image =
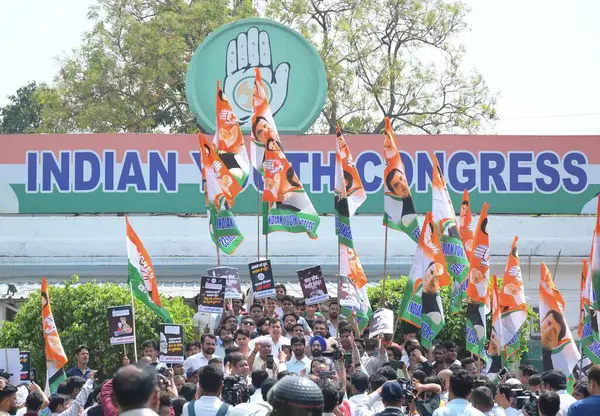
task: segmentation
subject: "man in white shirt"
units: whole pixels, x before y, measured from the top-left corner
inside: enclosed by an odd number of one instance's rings
[[[456,415],[469,416],[483,416],[483,413],[472,406],[467,400],[473,388],[473,376],[465,370],[459,370],[450,376],[449,397],[450,401],[445,407],[439,408],[434,411],[433,416],[452,416]]]
[[[78,416],[83,411],[89,395],[93,391],[94,385],[95,371],[90,374],[90,378],[86,381],[80,389],[78,388],[75,389],[77,395],[74,401],[71,396],[66,396],[66,401],[61,394],[52,396],[49,405],[50,410],[53,414],[63,416]],[[52,401],[56,396],[57,400]]]
[[[480,411],[486,416],[505,416],[505,413],[500,406],[495,407],[494,399],[492,391],[488,387],[482,386],[474,389],[471,398],[472,404],[476,409]]]
[[[144,365],[128,365],[118,370],[112,381],[112,394],[118,407],[120,416],[157,416],[157,412],[160,404],[160,392],[156,372],[152,366]]]
[[[281,323],[279,319],[269,319],[269,335],[263,336],[256,338],[249,343],[250,350],[253,350],[256,343],[259,342],[261,343],[266,342],[270,343],[272,348],[272,354],[278,358],[282,345],[290,345],[290,340],[282,336],[282,328]]]
[[[286,368],[288,372],[303,376],[308,375],[310,371],[311,361],[305,354],[306,341],[303,336],[302,338],[294,336],[291,340],[291,346],[293,354],[292,358],[286,363]]]
[[[511,388],[521,388],[521,385],[517,384],[509,384],[505,383],[498,386],[496,395],[495,400],[501,410],[503,410],[506,416],[516,416],[520,415],[520,411],[513,407],[512,406],[514,400],[511,396]]]
[[[336,301],[332,301],[329,306],[329,318],[327,321],[330,337],[337,338],[337,333],[339,325],[339,316],[340,310],[339,305]]]
[[[233,407],[223,402],[219,399],[223,385],[223,372],[219,369],[211,365],[207,365],[200,370],[198,391],[200,395],[200,399],[184,404],[182,416],[230,416]]]
[[[186,375],[194,373],[198,369],[207,365],[209,360],[216,356],[215,354],[216,348],[216,337],[211,334],[204,334],[201,339],[202,347],[202,352],[194,355],[186,359],[184,363],[184,371]]]
[[[369,380],[368,376],[364,373],[360,372],[356,372],[351,375],[350,383],[351,381],[351,388],[352,396],[348,400],[352,414],[355,415],[355,410],[357,406],[360,402],[366,398],[369,385]]]
[[[384,410],[384,406],[380,395],[381,387],[388,381],[386,377],[380,374],[374,374],[369,377],[369,389],[371,393],[367,395],[356,405],[353,411],[353,416],[372,416],[375,414]]]
[[[266,370],[255,370],[251,372],[251,382],[255,389],[255,393],[250,397],[250,403],[254,403],[258,402],[263,401],[261,390],[262,385],[265,381],[269,379],[269,375],[267,374]]]
[[[273,410],[271,405],[267,401],[267,395],[270,389],[277,383],[277,379],[267,379],[262,383],[261,388],[257,389],[257,393],[261,396],[261,400],[248,403],[243,403],[236,406],[234,408],[231,412],[230,416],[266,416]]]
[[[550,370],[542,373],[542,391],[556,392],[559,396],[560,400],[560,410],[557,416],[567,416],[568,410],[571,405],[577,401],[574,397],[566,392],[567,378],[563,372],[556,370]]]

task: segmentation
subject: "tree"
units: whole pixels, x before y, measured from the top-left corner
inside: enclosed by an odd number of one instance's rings
[[[123,346],[110,346],[107,312],[107,307],[131,304],[131,295],[127,287],[114,284],[99,284],[95,283],[77,284],[77,276],[62,287],[50,286],[50,297],[53,314],[63,347],[70,361],[68,365],[75,365],[73,353],[78,345],[85,344],[90,348],[90,368],[98,370],[100,379],[111,376],[114,369],[120,366],[123,356]],[[30,295],[16,315],[14,322],[5,321],[0,329],[0,348],[18,348],[22,351],[31,351],[32,367],[38,370],[38,379],[44,380],[46,370],[41,319],[41,296],[39,291]],[[158,341],[159,317],[139,301],[135,299],[136,337],[139,346],[141,342],[150,339]],[[183,303],[182,298],[168,299],[162,297],[162,302],[176,323],[184,325],[185,340],[193,340],[192,309]],[[127,345],[129,357],[133,362],[133,345]]]
[[[465,348],[466,329],[466,312],[450,317],[449,311],[450,299],[451,298],[450,287],[444,287],[441,291],[442,303],[446,320],[445,326],[438,336],[439,340],[454,340],[461,348]],[[396,317],[400,316],[401,310],[401,305],[407,278],[406,276],[402,276],[398,279],[393,279],[387,278],[385,290],[386,308],[393,310]],[[513,356],[508,360],[511,362],[519,362],[522,356],[530,350],[527,345],[527,341],[530,331],[530,322],[537,322],[539,318],[537,314],[528,306],[528,319],[521,328],[519,335],[521,349]],[[383,292],[383,281],[379,285],[368,289],[368,293],[369,299],[372,305],[378,305]],[[491,313],[487,320],[488,333],[490,332],[491,324]],[[402,331],[397,331],[396,337],[399,339],[399,333]],[[501,285],[502,278],[497,284]],[[466,299],[464,305],[466,309]]]
[[[465,17],[469,11],[463,3],[438,0],[274,0],[269,3],[268,15],[300,31],[315,45],[325,64],[329,86],[327,101],[317,128],[324,127],[334,134],[336,122],[340,122],[345,130],[358,133],[379,133],[383,127],[383,117],[388,116],[397,130],[429,133],[456,132],[472,133],[480,130],[482,120],[496,118],[495,101],[481,75],[472,71],[468,75],[460,71],[465,48],[457,44],[457,35],[466,28]]]
[[[195,118],[189,110],[185,95],[185,75],[188,63],[197,47],[208,34],[223,24],[255,15],[251,0],[237,0],[233,2],[208,0],[99,0],[99,4],[90,10],[89,16],[95,23],[94,28],[85,35],[82,46],[70,57],[64,60],[52,87],[44,90],[40,99],[45,104],[41,132],[151,132],[155,131],[188,132],[195,131]]]
[[[34,80],[26,85],[18,89],[14,95],[7,96],[11,103],[0,109],[0,134],[9,134],[32,133],[40,126],[42,107],[36,96],[39,87]]]

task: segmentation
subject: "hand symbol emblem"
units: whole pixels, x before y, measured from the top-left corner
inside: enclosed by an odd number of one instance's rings
[[[280,63],[274,71],[273,68],[269,36],[266,31],[259,31],[257,27],[252,27],[247,32],[238,34],[237,38],[230,41],[227,48],[226,69],[226,74],[223,84],[224,93],[228,98],[234,112],[237,116],[240,125],[250,124],[255,73],[255,68],[258,67],[260,71],[273,115],[282,107],[287,97],[290,66],[287,62]]]

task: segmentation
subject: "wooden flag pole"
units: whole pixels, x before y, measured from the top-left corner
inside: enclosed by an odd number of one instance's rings
[[[268,204],[267,207],[267,230],[264,229],[265,225],[263,220],[263,232],[265,235],[265,258],[268,259],[269,257],[269,244],[268,234],[269,236],[268,227],[268,214],[270,211],[270,204]]]
[[[257,192],[257,216],[256,214],[257,220],[257,260],[260,260],[260,233],[261,211],[261,199],[260,192],[258,184],[256,188]]]
[[[384,307],[386,299],[386,291],[387,269],[387,259],[388,237],[388,228],[390,228],[386,226],[385,228],[384,247],[384,255],[383,276],[382,291],[380,299],[380,307]]]
[[[138,360],[137,349],[137,343],[136,339],[137,335],[136,330],[136,324],[135,313],[134,298],[131,280],[130,279],[129,283],[131,298],[132,315],[133,320],[134,344],[134,357],[136,364]]]
[[[561,258],[562,249],[560,249],[556,259],[556,261],[553,274],[553,281],[555,281],[556,277],[557,269],[559,264],[560,256]]]
[[[215,243],[217,255],[217,266],[221,266],[221,259],[219,246],[218,239],[218,235],[216,238],[216,243]]]
[[[123,344],[124,358],[127,357],[127,353],[126,344]]]

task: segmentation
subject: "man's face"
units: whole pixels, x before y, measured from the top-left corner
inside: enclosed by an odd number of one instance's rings
[[[271,323],[269,326],[269,332],[271,336],[272,337],[276,338],[280,336],[281,336],[281,325],[279,321],[278,321]]]
[[[288,300],[284,300],[282,303],[282,308],[284,313],[292,313],[294,310],[294,304]]]
[[[455,361],[457,357],[457,349],[455,348],[451,348],[446,350],[446,360],[449,361]]]
[[[266,141],[270,136],[270,127],[269,123],[265,120],[260,120],[257,125],[256,128],[256,138],[262,143],[266,145]]]
[[[475,363],[470,363],[465,365],[465,370],[471,373],[471,374],[475,374],[477,371],[477,367]]]
[[[320,322],[314,325],[314,334],[317,335],[324,337],[326,336],[328,330],[326,325],[324,323]]]
[[[268,334],[269,328],[269,327],[268,323],[266,323],[262,325],[258,328],[260,335],[264,335]]]
[[[0,409],[8,413],[12,413],[12,414],[16,413],[18,409],[17,405],[17,401],[16,392],[15,394],[8,395],[10,396],[4,398],[0,403]]]
[[[303,343],[298,342],[291,345],[292,349],[292,350],[296,357],[299,358],[303,357],[305,349],[305,347]]]
[[[76,357],[79,364],[87,364],[89,361],[89,351],[86,349],[82,349],[77,355]]]
[[[286,293],[285,288],[281,287],[277,287],[279,288],[276,288],[276,297],[280,299],[284,296],[286,295]]]
[[[331,319],[337,319],[337,318],[339,315],[339,306],[336,304],[332,304],[329,308],[329,315]]]
[[[236,363],[232,370],[235,375],[247,376],[249,373],[249,366],[247,360],[241,360]]]
[[[180,376],[176,376],[174,379],[175,387],[176,387],[178,392],[180,391],[182,387],[185,383],[185,379],[184,378]]]
[[[346,331],[339,335],[340,342],[345,351],[349,351],[352,347],[353,333],[350,331]]]
[[[214,354],[216,349],[216,341],[215,339],[206,337],[202,345],[202,349],[205,354],[210,355]]]
[[[396,356],[395,358],[393,351],[388,349],[389,350],[386,350],[387,357],[388,361],[392,361],[396,360]]]
[[[249,330],[247,331],[251,334],[253,333],[255,329],[255,325],[253,321],[251,320],[243,320],[241,323],[241,328],[244,329]]]
[[[285,317],[284,322],[285,328],[287,332],[291,333],[293,329],[294,325],[296,325],[297,322],[295,317],[290,315]]]
[[[272,347],[270,343],[268,342],[262,342],[260,345],[259,352],[262,359],[266,358],[266,356],[271,354],[272,352]]]
[[[143,354],[144,356],[149,358],[153,361],[156,356],[157,351],[153,348],[155,347],[145,347],[144,350]]]
[[[302,326],[301,325],[297,325],[293,328],[292,333],[293,335],[297,337],[303,338],[304,336],[304,330]]]
[[[237,315],[238,315],[242,307],[242,300],[238,299],[234,299],[232,300],[232,304],[233,312]]]
[[[439,362],[437,363],[443,362],[446,354],[446,352],[444,349],[440,348],[435,348],[433,354],[435,362]]]
[[[226,318],[224,323],[226,324],[224,325],[228,325],[232,324],[237,326],[237,318],[234,316],[230,316]]]
[[[323,351],[322,348],[321,344],[318,342],[314,342],[311,347],[312,356],[317,357],[321,356]]]
[[[306,313],[310,316],[314,316],[314,315],[316,312],[317,306],[315,305],[306,305],[305,308]]]
[[[398,170],[394,172],[389,184],[391,192],[398,196],[402,198],[408,196],[409,190],[405,175]]]
[[[182,364],[173,364],[173,373],[176,377],[177,375],[182,376],[184,375],[184,368]]]
[[[328,367],[327,365],[323,363],[315,362],[315,363],[312,367],[312,373],[318,376],[321,373],[319,372],[328,371]]]
[[[262,318],[263,316],[262,309],[257,307],[251,309],[250,315],[255,321],[255,322]]]
[[[188,352],[188,357],[196,354],[200,353],[200,349],[197,345],[193,345],[189,347]]]
[[[269,311],[269,312],[273,313],[275,310],[276,306],[276,302],[275,300],[270,298],[270,299],[267,300],[267,307]]]
[[[238,346],[241,347],[247,347],[249,342],[249,338],[242,334],[238,334],[236,337],[235,341]]]
[[[233,335],[231,331],[226,329],[222,329],[219,333],[219,336],[222,341],[229,340],[233,340]]]
[[[561,328],[558,322],[557,322],[552,314],[548,314],[544,319],[541,324],[541,339],[542,347],[546,350],[551,351],[560,343],[559,335]]]

